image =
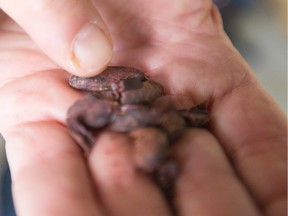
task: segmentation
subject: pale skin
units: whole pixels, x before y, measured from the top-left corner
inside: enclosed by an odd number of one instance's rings
[[[0,0],[0,19],[0,102],[1,106],[0,119],[0,130],[6,140],[6,149],[13,182],[13,194],[17,213],[21,216],[47,215],[97,215],[101,216],[112,215],[165,216],[171,214],[169,208],[157,187],[146,177],[135,171],[128,139],[124,134],[111,133],[107,132],[100,135],[90,156],[86,159],[68,132],[65,121],[67,109],[78,99],[84,95],[68,86],[69,72],[80,76],[90,76],[98,73],[108,65],[125,65],[138,68],[163,85],[167,94],[172,96],[177,106],[187,108],[203,102],[208,102],[211,119],[211,131],[196,129],[187,129],[175,145],[174,154],[179,161],[181,172],[175,186],[175,205],[180,216],[192,215],[203,216],[216,215],[251,216],[263,215],[270,216],[281,216],[286,214],[286,145],[287,141],[286,126],[286,116],[271,97],[264,90],[254,76],[252,71],[232,45],[222,28],[221,18],[218,11],[209,0],[173,0],[168,4],[166,0],[143,1],[135,0],[124,1],[118,0],[94,1],[94,9],[88,0],[79,1],[69,0],[57,1],[41,0],[11,1]],[[99,48],[85,53],[81,61],[74,52],[72,44],[75,36],[81,27],[97,23],[106,36],[99,39]],[[91,66],[91,52],[95,57]]]

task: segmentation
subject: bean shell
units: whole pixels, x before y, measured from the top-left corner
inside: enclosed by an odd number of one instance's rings
[[[143,82],[143,87],[139,89],[133,89],[121,92],[120,103],[123,104],[146,104],[151,103],[163,95],[163,89],[161,85],[160,84],[150,80],[146,80],[148,81]]]

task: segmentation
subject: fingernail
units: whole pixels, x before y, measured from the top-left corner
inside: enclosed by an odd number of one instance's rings
[[[112,56],[112,44],[107,35],[105,35],[104,31],[97,26],[96,24],[91,22],[85,25],[76,36],[73,42],[72,47],[72,52],[70,58],[74,67],[75,71],[80,71],[83,75],[92,73],[106,66],[110,60]]]

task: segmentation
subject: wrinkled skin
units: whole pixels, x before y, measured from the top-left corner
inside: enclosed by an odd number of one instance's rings
[[[128,65],[146,71],[150,77],[163,85],[166,93],[172,97],[180,108],[188,108],[206,101],[210,103],[212,133],[197,129],[187,130],[177,144],[173,152],[181,164],[181,172],[176,185],[177,195],[174,199],[179,215],[252,215],[286,215],[286,118],[284,114],[256,80],[251,70],[233,47],[223,31],[219,13],[208,0],[172,1],[169,5],[166,0],[144,1],[135,0],[123,1],[95,1],[94,2],[110,30],[114,46],[114,55],[111,61],[112,65]],[[67,86],[69,74],[61,69],[40,50],[26,33],[20,28],[4,13],[0,12],[0,102],[1,106],[0,119],[0,130],[6,140],[7,155],[11,169],[15,204],[19,215],[171,215],[170,210],[158,189],[151,181],[135,172],[131,157],[128,138],[116,133],[104,133],[98,138],[96,146],[87,162],[75,144],[66,127],[65,120],[68,107],[84,95]],[[58,38],[52,37],[55,42],[62,43]],[[0,6],[5,3],[11,1],[0,1]],[[23,7],[16,5],[15,10]],[[78,1],[70,1],[73,5]],[[50,34],[42,33],[43,37]]]

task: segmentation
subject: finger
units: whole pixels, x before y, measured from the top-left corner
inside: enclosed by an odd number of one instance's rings
[[[124,216],[145,215],[154,216],[166,216],[170,214],[166,204],[160,192],[152,182],[143,175],[135,170],[134,164],[132,160],[131,150],[129,145],[129,141],[127,137],[121,134],[111,133],[105,133],[98,138],[96,145],[91,154],[89,160],[89,162],[95,183],[98,187],[101,199],[106,207],[110,212],[111,215]]]
[[[70,215],[102,215],[102,210],[93,193],[93,187],[89,178],[89,173],[81,152],[77,146],[70,137],[66,129],[62,126],[56,123],[48,122],[34,123],[19,126],[5,134],[7,155],[11,171],[14,201],[17,213],[22,216],[51,215],[57,216]]]
[[[212,124],[213,129],[229,155],[239,174],[253,194],[259,205],[266,215],[285,215],[287,206],[286,189],[286,180],[287,166],[286,162],[287,134],[287,118],[271,97],[266,94],[259,85],[254,83],[241,86],[230,93],[217,99],[213,105],[211,112]]]
[[[253,201],[233,171],[218,142],[209,132],[198,129],[188,129],[176,144],[174,151],[176,157],[180,163],[180,175],[178,178],[175,188],[177,196],[175,201],[176,207],[179,211],[179,215],[186,216],[192,215],[219,216],[238,216],[248,215],[253,216],[260,215]]]
[[[0,33],[1,37],[0,42],[0,63],[1,67],[0,80],[0,87],[10,81],[16,78],[30,74],[36,71],[39,71],[58,68],[60,67],[47,57],[31,39],[15,21],[11,20],[11,18],[6,15],[2,18],[0,13]]]
[[[78,99],[84,95],[69,87],[68,82],[69,74],[59,70],[54,71],[43,71],[40,73],[35,73],[28,76],[22,77],[8,83],[2,88],[0,90],[0,102],[1,106],[0,119],[0,130],[4,133],[9,127],[16,127],[24,122],[33,122],[51,120],[56,120],[64,124],[66,119],[66,113],[69,107]]]
[[[112,55],[112,43],[109,34],[109,32],[102,19],[90,0],[79,1],[73,0],[56,1],[44,0],[27,0],[23,1],[13,0],[10,1],[0,0],[0,8],[18,22],[47,54],[56,62],[68,71],[80,76],[90,76],[98,73],[104,69],[110,60]]]

